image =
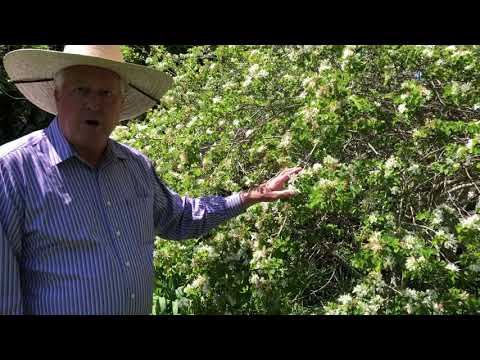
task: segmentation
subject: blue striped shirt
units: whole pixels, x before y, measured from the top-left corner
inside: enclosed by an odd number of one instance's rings
[[[198,198],[181,197],[165,185],[156,175],[152,162],[139,151],[109,139],[103,158],[96,168],[89,167],[64,138],[56,117],[49,126],[0,147],[0,314],[147,314],[151,313],[154,276],[153,269],[153,250],[155,234],[167,239],[183,239],[197,237],[223,222],[245,211],[238,193],[227,197],[209,196]]]

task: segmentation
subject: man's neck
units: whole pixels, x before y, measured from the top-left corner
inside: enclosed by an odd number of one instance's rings
[[[97,167],[97,166],[103,157],[106,150],[107,145],[106,145],[100,150],[101,149],[80,148],[74,145],[72,145],[76,151],[79,157],[90,166],[93,168]]]

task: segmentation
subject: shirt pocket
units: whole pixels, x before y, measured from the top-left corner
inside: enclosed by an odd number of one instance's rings
[[[137,193],[132,196],[126,198],[126,213],[127,217],[125,223],[132,238],[141,243],[142,244],[153,244],[155,236],[154,232],[153,213],[153,194],[143,193]]]
[[[86,209],[85,203],[80,203],[78,199],[74,199],[69,193],[56,190],[43,197],[38,197],[35,202],[32,202],[28,209],[28,228],[27,235],[30,240],[25,244],[27,249],[39,255],[68,249],[77,251],[95,248],[101,243],[99,234],[97,232],[97,223],[98,219],[93,215],[93,211]]]

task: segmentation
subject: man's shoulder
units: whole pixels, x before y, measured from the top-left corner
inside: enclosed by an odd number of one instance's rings
[[[23,136],[17,139],[4,144],[0,146],[0,162],[4,162],[13,159],[21,157],[26,153],[31,151],[33,147],[45,137],[44,129],[38,130]]]

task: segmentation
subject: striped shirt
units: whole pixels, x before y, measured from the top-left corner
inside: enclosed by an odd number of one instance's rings
[[[58,123],[55,117],[49,126],[0,147],[0,314],[147,314],[151,313],[154,276],[153,267],[153,251],[155,235],[168,239],[182,239],[198,237],[223,222],[245,211],[238,193],[226,197],[208,196],[197,198],[181,197],[165,185],[156,175],[152,162],[139,151],[109,139],[103,158],[95,169],[86,164],[66,140]]]

